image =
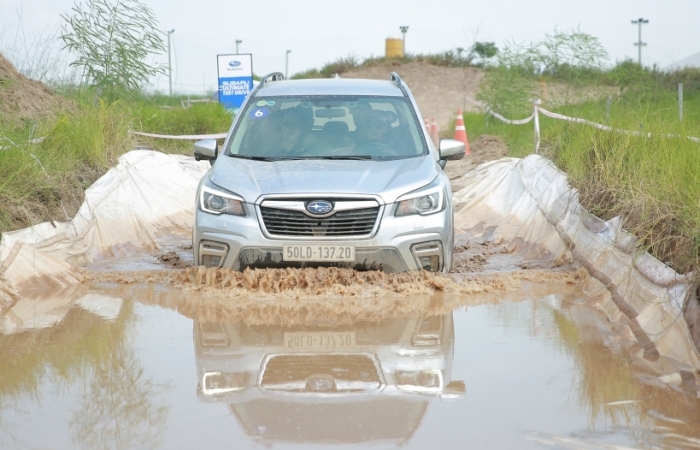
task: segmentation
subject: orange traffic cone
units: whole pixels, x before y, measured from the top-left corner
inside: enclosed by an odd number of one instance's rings
[[[461,141],[465,144],[465,155],[469,155],[471,154],[468,140],[465,126],[461,109],[458,109],[457,115],[455,123],[455,128],[454,139]]]
[[[435,148],[438,148],[439,144],[438,128],[435,120],[433,117],[429,130],[430,136],[434,144]]]

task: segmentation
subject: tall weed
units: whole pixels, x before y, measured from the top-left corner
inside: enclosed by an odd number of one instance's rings
[[[83,199],[83,191],[88,187],[109,167],[114,164],[120,155],[134,147],[128,132],[129,118],[120,102],[109,104],[101,102],[94,106],[84,105],[76,111],[64,113],[54,121],[41,124],[36,134],[46,138],[37,145],[16,142],[0,152],[0,231],[6,231],[48,220],[65,220],[76,212]]]
[[[75,164],[84,164],[97,168],[104,168],[114,164],[119,156],[132,148],[133,142],[129,135],[129,121],[128,111],[120,101],[109,104],[101,99],[94,108],[84,106],[76,112],[71,114],[64,114],[53,124],[45,130],[45,140],[40,146],[41,154],[46,157],[51,167],[60,170],[70,170]]]
[[[573,185],[580,189],[584,205],[592,212],[607,219],[621,214],[625,219],[624,227],[640,238],[643,247],[681,272],[691,270],[697,266],[700,255],[700,145],[689,140],[685,136],[699,133],[698,120],[689,120],[682,123],[659,101],[640,104],[620,102],[610,125],[616,129],[641,131],[652,135],[637,136],[573,124],[568,124],[551,136],[554,161],[568,174]],[[679,137],[667,137],[668,133]]]

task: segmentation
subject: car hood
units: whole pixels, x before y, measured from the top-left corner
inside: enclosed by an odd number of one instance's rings
[[[414,158],[384,161],[362,160],[306,160],[256,161],[223,156],[218,158],[209,175],[212,183],[241,196],[248,202],[253,203],[262,195],[277,194],[363,194],[379,195],[386,203],[392,203],[400,196],[426,185],[435,179],[439,172],[434,158],[430,155]]]

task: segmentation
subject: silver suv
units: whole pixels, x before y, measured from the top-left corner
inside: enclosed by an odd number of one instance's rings
[[[394,72],[387,81],[346,79],[283,80],[282,74],[274,73],[264,77],[239,110],[220,152],[216,140],[202,140],[193,145],[196,160],[210,160],[212,167],[201,181],[198,189],[193,234],[194,265],[242,270],[247,268],[336,266],[390,272],[422,269],[434,272],[451,270],[454,238],[452,196],[449,181],[443,170],[447,160],[461,159],[466,149],[461,141],[444,139],[436,150],[423,124],[416,102],[408,88]]]

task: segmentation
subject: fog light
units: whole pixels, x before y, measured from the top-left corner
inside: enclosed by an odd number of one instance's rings
[[[420,265],[422,269],[435,272],[439,270],[439,256],[422,256],[424,257],[419,257]]]
[[[441,391],[443,387],[443,377],[441,371],[432,369],[423,370],[412,372],[397,371],[395,374],[396,382],[399,389],[410,392],[425,393],[432,393]]]
[[[205,255],[203,256],[202,257],[202,265],[206,266],[207,267],[214,267],[219,266],[221,261],[221,257],[219,256],[209,255]]]
[[[427,271],[436,272],[442,270],[443,262],[443,256],[442,245],[440,241],[432,241],[424,243],[415,244],[411,247],[411,251],[419,268]]]
[[[207,267],[219,267],[223,264],[229,249],[228,245],[226,244],[210,241],[200,241],[199,252],[200,265]]]

